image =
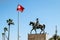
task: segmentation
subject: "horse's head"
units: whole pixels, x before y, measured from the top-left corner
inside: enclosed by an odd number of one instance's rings
[[[34,22],[30,22],[29,25],[34,25]]]

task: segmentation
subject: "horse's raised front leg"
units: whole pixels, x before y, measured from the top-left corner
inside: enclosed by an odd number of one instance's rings
[[[33,28],[30,33],[31,34],[33,30]]]

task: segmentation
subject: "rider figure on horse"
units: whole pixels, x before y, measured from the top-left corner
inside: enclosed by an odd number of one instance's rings
[[[38,26],[39,25],[39,21],[37,17],[36,22],[36,26]]]

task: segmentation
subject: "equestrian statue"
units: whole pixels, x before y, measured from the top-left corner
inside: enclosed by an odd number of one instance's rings
[[[39,21],[37,17],[36,22],[32,22],[30,21],[29,25],[33,26],[32,27],[32,29],[30,33],[31,34],[34,29],[36,34],[37,34],[36,28],[37,29],[41,29],[40,35],[42,32],[45,33],[44,28],[45,30],[45,24],[41,25],[40,23],[39,25]]]

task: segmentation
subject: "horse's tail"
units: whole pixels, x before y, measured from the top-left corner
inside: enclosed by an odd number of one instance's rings
[[[45,28],[45,24],[43,24],[44,30]]]

